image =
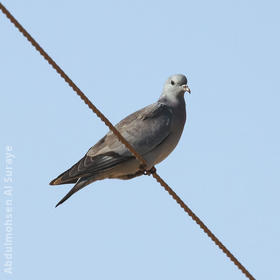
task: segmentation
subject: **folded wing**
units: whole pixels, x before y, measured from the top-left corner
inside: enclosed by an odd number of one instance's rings
[[[140,110],[130,115],[115,126],[125,139],[133,146],[135,150],[143,156],[147,153],[151,151],[161,143],[170,134],[172,119],[172,110],[168,106],[159,103],[155,103]],[[79,178],[88,177],[109,169],[117,165],[134,157],[128,150],[117,138],[111,131],[91,148],[83,158],[69,169],[60,175],[49,184],[54,185],[72,183],[76,183]]]

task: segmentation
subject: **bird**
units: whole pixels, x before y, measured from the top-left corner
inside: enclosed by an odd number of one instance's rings
[[[147,164],[146,170],[150,170],[157,164],[164,160],[174,149],[177,145],[182,134],[186,120],[186,112],[184,96],[185,92],[191,93],[186,76],[182,74],[177,74],[169,77],[165,82],[162,93],[157,102],[147,106],[129,115],[119,122],[115,127],[120,133],[145,160]],[[98,180],[115,178],[127,180],[145,174],[140,162],[131,153],[124,144],[121,143],[113,132],[111,130],[92,147],[88,151],[77,163],[50,182],[50,185],[75,184],[72,188],[56,205],[57,207],[71,197],[72,195],[86,186]]]

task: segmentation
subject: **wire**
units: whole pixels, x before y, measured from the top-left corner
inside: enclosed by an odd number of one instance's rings
[[[152,167],[151,170],[146,170],[147,163],[144,159],[126,140],[113,125],[105,116],[86,96],[68,76],[32,37],[2,4],[0,2],[0,9],[15,26],[27,39],[35,48],[47,61],[57,72],[65,81],[80,97],[85,103],[109,128],[117,137],[139,161],[141,163],[140,166],[143,171],[143,174],[148,175],[152,175],[157,181],[172,197],[183,209],[201,228],[211,239],[226,255],[244,274],[247,278],[251,280],[256,280],[249,272],[234,256],[198,217],[183,201],[161,177],[157,173],[155,167]]]

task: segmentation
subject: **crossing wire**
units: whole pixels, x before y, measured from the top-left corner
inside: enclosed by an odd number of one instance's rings
[[[249,272],[237,259],[222,243],[211,231],[200,219],[183,201],[172,189],[157,173],[155,167],[149,170],[146,170],[147,164],[145,160],[126,140],[113,125],[105,116],[86,96],[68,76],[31,36],[23,27],[4,6],[0,1],[0,9],[6,16],[15,26],[27,39],[45,59],[57,72],[65,81],[80,97],[85,103],[109,128],[117,137],[138,160],[141,164],[140,165],[143,170],[143,174],[148,175],[152,175],[157,181],[172,197],[184,210],[201,228],[209,237],[226,255],[244,274],[247,278],[251,280],[256,280]]]

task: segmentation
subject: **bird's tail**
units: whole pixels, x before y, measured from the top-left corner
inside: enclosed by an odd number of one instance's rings
[[[69,198],[75,193],[83,188],[94,181],[95,181],[94,178],[90,177],[79,178],[73,188],[57,203],[55,207],[57,207],[58,206],[64,202]]]

